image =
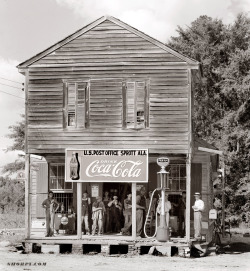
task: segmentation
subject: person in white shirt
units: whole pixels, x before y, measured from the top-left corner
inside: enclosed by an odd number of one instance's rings
[[[169,212],[171,209],[171,203],[168,199],[168,195],[169,194],[165,193],[165,207],[166,221],[167,228],[169,225]],[[161,200],[160,198],[157,208],[157,213],[161,214]]]
[[[194,235],[195,239],[201,239],[201,235],[202,221],[202,213],[204,210],[204,203],[201,199],[200,200],[201,196],[199,192],[197,192],[194,194],[195,200],[195,202],[193,206],[192,207],[194,211],[194,230],[195,234]]]

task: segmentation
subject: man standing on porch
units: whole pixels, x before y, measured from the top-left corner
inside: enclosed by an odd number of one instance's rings
[[[42,206],[44,209],[45,207],[46,221],[46,233],[45,237],[48,237],[53,236],[54,232],[54,226],[55,218],[55,214],[59,207],[59,204],[56,199],[54,199],[52,191],[49,191],[49,194],[47,199],[43,201]]]
[[[89,225],[88,221],[89,215],[89,208],[91,204],[91,200],[88,196],[88,194],[86,190],[83,194],[82,203],[82,226],[84,226],[84,230],[83,234],[87,233],[85,234],[89,235],[90,234],[89,229]]]
[[[194,235],[195,239],[200,240],[201,238],[202,219],[202,212],[204,209],[204,203],[200,198],[201,196],[199,192],[197,192],[194,194],[195,200],[195,202],[193,206],[192,207],[194,211],[194,229],[195,233]]]
[[[98,235],[101,235],[103,231],[103,219],[105,211],[105,206],[103,202],[102,203],[102,198],[99,196],[98,196],[92,206],[92,216],[93,222],[92,231],[92,235],[95,235],[97,226],[98,224]]]

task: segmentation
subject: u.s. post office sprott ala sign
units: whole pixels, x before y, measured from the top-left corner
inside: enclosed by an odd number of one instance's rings
[[[128,150],[120,149],[86,149],[82,150],[72,149],[67,149],[66,152],[65,181],[68,182],[135,182],[137,183],[148,182],[148,149],[132,149]]]

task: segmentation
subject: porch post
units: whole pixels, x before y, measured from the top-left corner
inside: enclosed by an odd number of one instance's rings
[[[135,239],[136,239],[136,183],[132,183],[132,238]]]
[[[25,157],[25,235],[26,239],[29,239],[30,237],[30,228],[31,224],[30,211],[30,174],[30,154],[26,154]]]
[[[81,182],[77,182],[77,235],[78,239],[81,239],[82,237],[82,227],[81,223],[82,209],[82,184]]]
[[[189,242],[190,240],[190,221],[191,203],[191,157],[190,153],[187,157],[186,162],[186,219],[185,223],[186,227],[186,241]]]

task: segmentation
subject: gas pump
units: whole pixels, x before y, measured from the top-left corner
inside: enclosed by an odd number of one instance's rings
[[[151,197],[149,207],[144,226],[144,233],[146,237],[150,238],[154,238],[156,236],[157,241],[164,242],[169,241],[169,230],[166,224],[165,203],[165,191],[169,189],[169,172],[166,171],[166,167],[168,166],[170,161],[168,157],[162,157],[157,159],[157,163],[161,168],[161,169],[157,174],[157,175],[159,182],[157,182],[159,187],[154,190]],[[149,237],[146,233],[146,225],[149,215],[154,194],[157,190],[161,190],[161,205],[160,224],[158,228],[157,221],[157,211],[156,214],[156,221],[155,232],[153,236]]]

